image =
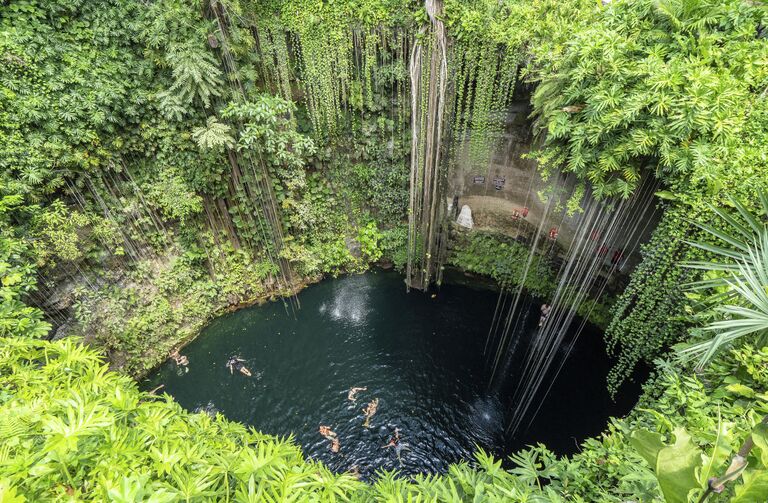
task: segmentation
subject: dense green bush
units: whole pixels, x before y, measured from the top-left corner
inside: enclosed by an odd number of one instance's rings
[[[459,268],[465,271],[472,272],[492,278],[502,289],[515,289],[522,286],[527,293],[544,300],[551,298],[558,285],[556,271],[552,263],[552,258],[540,253],[531,254],[530,247],[502,234],[490,232],[474,232],[467,234],[459,234],[456,238],[448,258],[448,264]],[[606,295],[599,299],[587,298],[578,307],[578,314],[586,317],[597,326],[605,328],[611,317],[611,299]]]
[[[530,247],[502,235],[483,232],[474,232],[465,236],[459,236],[456,246],[449,258],[449,263],[464,270],[481,274],[491,277],[503,288],[510,288],[522,285],[533,295],[544,298],[552,294],[556,287],[556,275],[547,257],[535,253],[529,264]]]

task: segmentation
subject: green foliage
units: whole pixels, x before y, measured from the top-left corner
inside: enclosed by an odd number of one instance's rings
[[[381,258],[383,252],[379,244],[383,236],[381,232],[379,231],[375,222],[371,222],[365,226],[364,226],[359,229],[357,239],[361,247],[361,252],[366,261],[375,262]]]
[[[154,205],[161,213],[164,218],[170,221],[178,220],[183,224],[202,211],[202,200],[200,196],[190,191],[188,186],[175,168],[169,168],[158,174],[156,179],[143,186],[146,193],[146,201]]]
[[[525,277],[524,287],[532,294],[539,297],[546,297],[552,294],[556,286],[554,271],[546,258],[539,255],[534,256],[525,275],[529,252],[529,248],[523,244],[505,237],[485,232],[474,232],[467,235],[463,243],[459,244],[449,257],[448,263],[464,270],[492,277],[502,288],[511,288],[519,286]]]
[[[273,279],[277,271],[269,261],[258,261],[244,249],[235,250],[227,246],[207,252],[186,251],[183,255],[169,254],[163,257],[140,262],[127,280],[97,290],[81,289],[75,292],[75,314],[80,326],[76,329],[86,340],[96,342],[108,355],[113,366],[130,375],[142,375],[164,360],[171,349],[195,337],[208,321],[217,315],[235,306],[254,303],[269,298]]]
[[[458,236],[448,258],[448,263],[463,270],[490,277],[503,289],[512,289],[523,286],[529,294],[544,299],[551,298],[558,286],[556,272],[549,257],[539,254],[530,255],[530,249],[527,245],[501,234],[478,231]],[[579,305],[577,313],[598,326],[605,327],[610,317],[610,300],[599,300],[587,298]]]
[[[672,503],[686,503],[688,499],[688,494],[691,490],[700,486],[695,473],[701,461],[701,452],[691,441],[690,435],[682,428],[678,428],[673,431],[674,443],[669,445],[664,443],[660,434],[646,430],[638,430],[633,433],[631,439],[632,444],[654,470],[657,476],[661,490],[667,502]],[[724,461],[720,459],[720,464]]]
[[[78,232],[88,223],[88,217],[76,211],[71,211],[59,199],[47,207],[43,209],[35,207],[29,209],[33,214],[31,221],[34,251],[39,265],[44,265],[50,260],[56,260],[75,261],[81,257],[81,246]]]
[[[683,501],[700,497],[708,478],[724,474],[728,459],[751,431],[755,443],[748,464],[719,499],[765,501],[767,445],[765,428],[756,426],[766,413],[767,350],[744,346],[712,355],[711,365],[696,376],[667,363],[630,417],[612,421],[603,436],[586,441],[578,455],[559,459],[540,445],[514,455],[510,472],[489,456],[451,467],[448,474],[405,481],[387,473],[371,486],[302,460],[298,448],[218,418],[186,413],[171,401],[139,393],[127,379],[107,371],[96,352],[69,341],[35,342],[51,329],[40,311],[26,305],[40,274],[48,285],[81,283],[73,295],[80,333],[121,371],[140,375],[197,332],[216,312],[282,294],[275,249],[297,274],[296,282],[361,269],[385,256],[399,268],[405,264],[409,103],[408,52],[427,17],[421,2],[388,0],[225,0],[200,4],[183,0],[86,2],[20,0],[4,4],[0,25],[0,361],[0,500],[228,501],[306,500],[311,501]],[[564,165],[598,196],[629,195],[644,174],[657,176],[669,208],[626,292],[619,298],[608,334],[609,348],[621,352],[610,382],[613,389],[635,366],[686,336],[686,302],[679,285],[694,278],[677,264],[712,252],[725,227],[713,222],[714,238],[701,251],[685,246],[695,222],[711,220],[705,202],[735,206],[721,195],[726,191],[754,210],[758,190],[766,187],[768,126],[765,8],[747,0],[636,0],[601,4],[592,0],[446,1],[444,19],[452,41],[451,73],[456,85],[449,99],[453,117],[445,159],[488,163],[518,76],[535,85],[533,101],[544,147],[536,154],[546,173]],[[712,266],[703,278],[717,293],[732,293],[733,304],[705,315],[726,333],[751,315],[765,323],[763,246],[734,258],[745,270]],[[457,243],[450,261],[466,270],[488,275],[507,288],[520,284],[528,247],[487,234],[471,233]],[[546,258],[534,255],[524,288],[546,298],[554,288],[554,273]],[[604,321],[606,306],[583,303]],[[760,300],[759,310],[738,298]]]
[[[206,120],[206,126],[195,128],[191,134],[200,147],[206,149],[233,148],[235,143],[234,138],[230,135],[231,129],[228,125],[220,123],[213,115]]]
[[[260,49],[262,79],[271,86],[271,91],[287,99],[293,94],[287,76],[293,72],[302,95],[316,138],[338,138],[347,124],[355,119],[347,115],[348,107],[385,109],[387,93],[377,99],[383,85],[392,84],[392,78],[403,80],[405,71],[387,71],[392,59],[405,57],[405,38],[394,29],[410,28],[415,5],[389,0],[354,2],[315,2],[304,0],[281,1],[259,2],[250,12],[252,19],[250,28],[256,31]],[[288,54],[285,35],[291,38],[294,54]],[[379,57],[383,65],[379,67]]]
[[[754,214],[738,200],[729,198],[737,216],[732,216],[728,210],[709,207],[725,226],[723,231],[711,225],[698,224],[706,235],[718,244],[714,245],[706,242],[690,242],[692,246],[707,252],[712,259],[705,261],[688,262],[684,264],[688,268],[706,271],[704,279],[690,284],[689,289],[695,292],[703,292],[707,295],[700,303],[701,317],[712,320],[703,328],[703,332],[714,334],[705,340],[697,342],[679,350],[679,354],[685,358],[699,358],[698,368],[709,362],[717,351],[742,337],[753,336],[759,345],[763,345],[768,331],[768,298],[765,293],[768,282],[768,227],[762,218],[768,208],[768,196],[760,191],[759,198],[762,204],[758,214]]]
[[[348,475],[334,475],[320,465],[304,461],[296,445],[269,437],[227,421],[222,417],[187,413],[170,400],[140,393],[128,378],[109,372],[96,353],[71,340],[43,343],[22,339],[4,339],[0,351],[2,388],[15,391],[0,396],[0,420],[4,460],[0,477],[33,502],[69,496],[82,501],[209,501],[233,498],[238,494],[254,499],[271,498],[281,500],[297,492],[324,502],[336,494],[355,491],[362,485]]]
[[[556,472],[557,484],[567,485],[572,494],[579,494],[587,501],[657,501],[663,493],[664,501],[697,501],[707,486],[708,478],[723,476],[729,464],[727,459],[735,454],[768,410],[765,396],[752,395],[749,399],[734,391],[734,383],[751,389],[762,387],[766,376],[747,363],[762,358],[766,350],[757,351],[749,346],[720,357],[705,373],[696,376],[686,375],[667,362],[658,362],[659,375],[646,386],[646,393],[627,419],[614,420],[600,439],[589,439],[582,447],[582,452],[571,459],[571,469]],[[766,471],[766,465],[754,458],[754,452],[748,460],[758,478]],[[712,501],[726,501],[734,496],[734,487],[727,487],[720,499],[713,495]],[[750,476],[736,482],[736,495],[750,486]],[[602,494],[608,487],[613,487],[609,497]]]
[[[36,290],[36,270],[31,259],[32,254],[26,242],[17,235],[18,230],[10,225],[16,214],[25,212],[24,199],[17,194],[7,194],[0,189],[0,337],[18,336],[23,337],[43,337],[50,329],[50,324],[44,321],[42,312],[24,304],[25,296]]]
[[[211,53],[199,46],[188,44],[169,46],[165,54],[166,63],[172,70],[173,83],[168,89],[158,94],[161,109],[165,115],[179,119],[191,105],[199,103],[203,105],[206,109],[210,107],[212,98],[222,95],[221,88],[223,84],[222,73],[218,66],[218,62]]]
[[[590,182],[597,197],[631,194],[645,169],[655,172],[680,192],[698,191],[714,194],[735,179],[723,161],[732,150],[737,150],[749,118],[749,111],[768,81],[768,74],[758,63],[766,54],[768,47],[756,35],[756,27],[765,21],[765,10],[759,5],[740,0],[718,1],[645,1],[636,2],[613,2],[597,23],[576,33],[558,63],[558,72],[545,77],[537,88],[532,99],[541,129],[546,131],[546,152],[542,158],[549,167],[563,161],[567,170]]]
[[[666,210],[662,219],[649,242],[641,246],[642,260],[634,272],[629,283],[613,307],[611,320],[605,333],[608,351],[618,357],[617,362],[608,377],[608,388],[613,394],[625,379],[629,377],[639,362],[652,362],[666,347],[679,341],[685,336],[687,323],[686,310],[686,299],[680,285],[690,280],[690,272],[679,267],[679,263],[693,256],[689,247],[684,242],[691,232],[692,227],[679,208],[671,208]]]
[[[361,215],[369,214],[387,226],[394,226],[400,223],[405,219],[408,203],[407,178],[408,174],[403,156],[394,160],[388,159],[381,160],[378,154],[371,159],[367,159],[363,162],[353,164],[346,161],[337,161],[332,169],[330,174],[334,183],[345,195],[353,213]],[[373,141],[379,141],[379,137],[374,137]]]
[[[743,348],[715,361],[702,377],[684,376],[665,365],[639,407],[627,419],[613,420],[602,437],[585,441],[578,455],[559,459],[540,445],[514,455],[511,470],[503,470],[500,462],[480,452],[472,468],[465,463],[452,466],[447,474],[404,480],[386,472],[372,485],[361,484],[348,474],[333,474],[321,465],[303,460],[299,449],[289,441],[278,440],[230,422],[222,417],[187,413],[170,399],[138,392],[133,381],[108,370],[97,353],[72,339],[48,342],[16,337],[0,340],[0,423],[3,460],[0,469],[3,491],[37,501],[70,495],[84,501],[131,501],[152,496],[154,500],[181,501],[189,498],[205,501],[245,498],[249,501],[288,497],[318,501],[334,497],[356,501],[380,501],[437,498],[442,501],[607,501],[659,501],[663,493],[667,501],[695,501],[702,492],[708,477],[724,474],[728,458],[751,433],[755,443],[744,474],[727,487],[724,496],[735,496],[734,501],[762,501],[768,451],[764,427],[757,425],[768,411],[765,395],[753,394],[749,399],[734,391],[734,383],[750,389],[766,389],[768,376],[762,364],[768,356],[768,349]]]
[[[407,226],[401,225],[395,228],[384,230],[382,233],[380,244],[383,256],[391,262],[397,270],[402,271],[407,261]]]
[[[703,378],[710,380],[705,388],[698,379],[689,378],[676,393],[678,400],[696,400],[697,389],[707,390],[709,400],[704,411],[685,411],[683,421],[677,423],[675,415],[661,416],[673,409],[666,407],[658,411],[656,429],[662,433],[640,429],[632,433],[632,443],[638,451],[652,466],[667,501],[696,501],[708,486],[711,478],[732,482],[741,478],[740,484],[735,487],[735,496],[732,501],[762,500],[768,496],[768,490],[760,481],[768,470],[763,454],[761,435],[764,427],[763,419],[766,411],[765,396],[758,396],[752,390],[754,386],[761,386],[765,379],[764,373],[755,369],[750,363],[765,356],[765,349],[756,351],[748,345],[713,363],[709,374]],[[750,433],[760,451],[743,454],[743,448]],[[743,466],[731,472],[740,463],[737,451],[748,457],[747,464],[751,471],[744,471]],[[665,433],[675,440],[670,446],[662,440]],[[693,432],[693,438],[680,423]],[[702,414],[710,416],[704,422]],[[701,431],[704,424],[709,431]],[[746,424],[739,422],[747,417]],[[666,399],[664,395],[658,403]],[[731,463],[726,463],[732,455]]]

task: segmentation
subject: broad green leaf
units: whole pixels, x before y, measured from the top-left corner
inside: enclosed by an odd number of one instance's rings
[[[724,463],[732,451],[731,442],[733,436],[730,423],[719,422],[717,435],[710,453],[702,455],[703,464],[699,477],[699,481],[702,486],[705,486],[710,478],[718,475],[718,470]]]
[[[655,195],[660,198],[662,199],[669,200],[677,200],[678,196],[671,192],[672,191],[662,190],[663,191],[656,192]]]
[[[752,503],[768,501],[768,470],[748,470],[743,473],[743,484],[736,486],[735,491],[735,496],[730,503]]]
[[[761,461],[764,467],[768,470],[768,424],[760,423],[752,430],[752,438],[756,447],[758,448]]]
[[[745,385],[738,383],[734,384],[731,384],[725,387],[730,392],[742,396],[746,398],[750,398],[754,397],[755,393],[752,389]]]
[[[688,494],[691,490],[701,486],[695,474],[697,468],[701,463],[701,451],[692,443],[690,435],[683,428],[679,427],[674,429],[675,443],[660,450],[657,457],[656,471],[660,486],[665,498],[668,503],[688,503]]]
[[[18,495],[16,489],[11,486],[9,482],[4,480],[0,480],[0,503],[23,503],[27,501],[23,495]]]
[[[665,446],[661,434],[642,429],[633,432],[630,439],[630,443],[649,464],[651,467],[655,467],[659,451]]]

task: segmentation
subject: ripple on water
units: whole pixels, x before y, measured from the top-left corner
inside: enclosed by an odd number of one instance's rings
[[[212,414],[218,412],[268,433],[284,437],[292,434],[309,458],[320,460],[336,471],[356,470],[366,479],[383,469],[397,469],[404,475],[445,471],[450,463],[470,458],[476,447],[504,455],[510,441],[504,438],[504,407],[501,400],[486,393],[487,378],[482,351],[496,302],[496,293],[445,285],[436,299],[418,292],[405,293],[401,277],[393,273],[373,273],[325,281],[300,292],[301,310],[289,314],[281,302],[244,309],[213,321],[201,336],[182,351],[191,360],[187,371],[167,362],[146,381],[147,390],[161,384],[187,409]],[[224,364],[231,355],[239,355],[253,374],[250,378],[229,371]],[[331,452],[331,442],[319,434],[319,425],[330,426],[341,446],[339,453]],[[363,407],[378,398],[378,408],[367,429],[364,425]],[[352,387],[365,387],[352,402],[347,395]],[[401,437],[396,447],[386,447],[397,429]],[[522,439],[535,444],[539,437]]]

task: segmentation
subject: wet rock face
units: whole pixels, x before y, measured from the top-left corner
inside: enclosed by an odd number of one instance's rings
[[[538,177],[536,162],[527,156],[533,145],[532,125],[529,119],[531,108],[525,92],[521,90],[518,99],[511,103],[506,113],[505,126],[494,147],[488,164],[478,165],[468,157],[460,158],[449,176],[449,194],[458,199],[458,209],[467,204],[472,210],[472,229],[492,231],[516,237],[521,233],[521,226],[538,227],[545,206],[536,194],[548,186]]]
[[[539,173],[537,162],[528,155],[535,146],[530,104],[526,89],[521,87],[515,91],[516,98],[506,109],[504,130],[495,141],[488,163],[477,164],[468,153],[470,148],[458,149],[462,153],[448,172],[447,205],[450,209],[450,215],[459,229],[502,234],[514,239],[530,239],[538,232],[545,235],[555,229],[553,241],[566,248],[580,233],[580,220],[578,211],[566,219],[562,210],[569,197],[578,190],[575,178],[557,172],[545,178]],[[628,235],[614,238],[605,254],[609,265],[614,253],[624,254],[623,250],[636,250]],[[645,234],[640,237],[640,242],[647,241],[658,217],[649,213]],[[471,207],[471,224],[466,225],[470,220],[459,216],[458,208]],[[620,269],[622,273],[640,259],[636,251],[629,259],[629,267]],[[645,203],[638,201],[636,210],[638,214],[644,213]],[[560,200],[550,207],[547,203],[552,194]],[[471,128],[465,141],[468,148],[472,132]]]
[[[357,240],[353,238],[347,237],[345,241],[346,246],[351,255],[356,258],[360,258],[362,254],[361,249],[361,244]]]

